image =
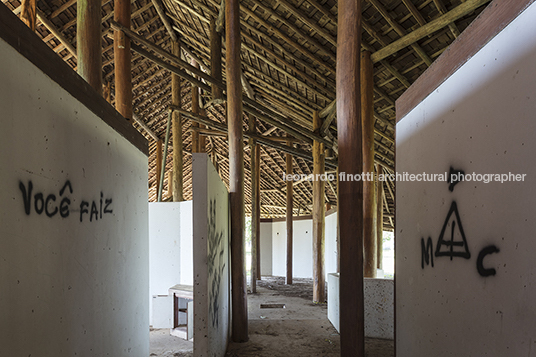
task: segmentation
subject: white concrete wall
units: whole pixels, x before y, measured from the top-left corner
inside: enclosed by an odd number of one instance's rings
[[[296,220],[293,223],[293,276],[299,278],[312,278],[313,274],[313,248],[312,219]],[[286,276],[286,221],[271,222],[272,228],[272,271],[274,276]],[[337,258],[336,225],[337,219],[336,213],[332,213],[326,217],[325,226],[325,279],[328,280],[328,274],[336,272],[337,264]],[[271,223],[262,223],[261,225],[267,225]]]
[[[293,222],[293,277],[302,278],[312,278],[313,261],[312,250],[312,219],[306,220],[297,220]],[[273,260],[272,269],[273,275],[278,276],[286,276],[286,222],[272,222],[272,241],[273,251],[272,256]]]
[[[149,278],[150,324],[153,325],[153,319],[152,296],[157,295],[167,295],[169,288],[177,284],[193,285],[193,252],[192,243],[193,239],[192,224],[192,200],[182,202],[159,202],[149,203]],[[173,314],[170,309],[169,314]]]
[[[536,294],[536,266],[534,262],[536,217],[536,167],[534,163],[536,123],[536,4],[533,4],[399,122],[397,126],[397,171],[413,173],[443,173],[451,167],[470,173],[526,174],[525,182],[460,182],[450,191],[446,182],[397,182],[396,240],[396,286],[397,356],[536,356],[536,306],[533,301]],[[463,242],[461,224],[467,243],[454,247],[454,252],[471,253],[466,257],[433,255],[433,265],[423,262],[422,239],[431,240],[435,254],[441,231],[445,229],[445,241],[450,241],[454,229],[454,241]],[[496,247],[498,252],[481,256],[481,267],[489,270],[477,271],[479,255],[486,253],[485,247]],[[453,202],[457,204],[459,219],[447,216]],[[450,251],[446,245],[439,245],[441,253]]]
[[[147,157],[16,51],[0,39],[0,113],[2,125],[0,132],[0,292],[0,354],[7,356],[149,356],[148,283]]]
[[[394,340],[394,281],[390,279],[364,278],[364,304],[365,336],[367,337]],[[328,277],[328,318],[337,331],[339,331],[340,315],[339,274],[330,273]]]
[[[225,355],[230,333],[230,288],[229,209],[229,195],[225,186],[207,155],[194,153],[193,158],[193,208],[194,264],[194,353],[195,357],[216,357]]]
[[[328,281],[328,274],[337,272],[337,212],[333,212],[325,217],[325,248],[324,253],[325,263],[326,281]]]
[[[272,222],[260,222],[260,242],[261,264],[261,275],[268,276],[272,276],[272,248]]]

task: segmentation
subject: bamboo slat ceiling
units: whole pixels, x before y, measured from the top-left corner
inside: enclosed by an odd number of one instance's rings
[[[255,100],[281,115],[289,122],[312,131],[312,111],[325,109],[335,98],[335,78],[337,23],[337,0],[244,0],[240,3],[242,38],[242,68],[247,84],[251,87]],[[371,52],[374,65],[375,157],[376,163],[392,173],[394,164],[394,139],[395,101],[457,37],[482,10],[490,0],[368,0],[363,2],[363,48]],[[171,102],[171,73],[134,51],[132,55],[133,106],[137,117],[161,139],[165,138],[167,110]],[[201,68],[208,68],[210,63],[209,21],[218,16],[221,0],[156,0],[162,1],[167,18],[186,49],[182,54],[189,62],[191,53],[203,61]],[[76,0],[37,1],[40,12],[37,33],[53,50],[76,69]],[[285,215],[285,184],[282,179],[285,167],[285,154],[268,146],[261,146],[261,216],[277,217]],[[133,0],[132,5],[132,29],[142,37],[170,52],[171,39],[151,0]],[[102,0],[103,30],[103,76],[105,83],[110,83],[113,91],[114,73],[112,31],[110,21],[113,17],[113,0]],[[228,181],[228,148],[225,136],[208,136],[206,149],[224,181]],[[191,121],[183,115],[184,167],[185,199],[191,199]],[[312,183],[305,181],[294,186],[295,213],[309,214],[312,206]],[[150,141],[149,176],[149,195],[151,202],[156,199],[155,141],[142,127],[135,125]],[[389,230],[393,228],[394,183],[385,182],[384,228]],[[326,117],[333,122],[321,135],[335,143],[326,154],[336,161],[336,119],[334,113]],[[250,148],[245,144],[246,212],[250,209]],[[207,117],[225,124],[225,103],[207,106]],[[259,119],[257,131],[259,135],[286,136],[283,131]],[[294,156],[294,174],[312,174],[312,163]],[[183,110],[191,110],[191,85],[182,81]],[[325,196],[328,202],[336,206],[336,182],[326,184]],[[17,15],[20,11],[20,2],[16,0],[1,0]],[[172,144],[168,149],[166,173],[172,168]],[[311,152],[310,143],[296,142],[295,147]],[[202,93],[204,102],[209,102],[211,93]],[[168,189],[167,174],[164,185],[164,198]],[[244,118],[244,130],[247,130],[247,113]],[[413,38],[420,31],[421,37]]]

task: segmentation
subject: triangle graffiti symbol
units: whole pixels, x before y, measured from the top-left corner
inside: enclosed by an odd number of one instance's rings
[[[456,202],[453,201],[450,208],[440,234],[437,242],[435,254],[436,257],[443,256],[449,256],[451,260],[455,257],[460,257],[470,259],[471,255],[468,247],[466,238],[460,218]],[[450,232],[450,240],[444,235],[446,234],[448,223],[452,221]],[[455,241],[454,237],[456,229],[458,230],[461,236],[462,240]]]

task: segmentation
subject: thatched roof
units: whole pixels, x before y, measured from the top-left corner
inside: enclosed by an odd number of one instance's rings
[[[242,35],[242,67],[245,78],[253,92],[254,100],[284,117],[290,124],[312,131],[312,111],[325,109],[335,98],[335,78],[337,23],[337,0],[244,0],[240,3]],[[463,0],[369,0],[363,2],[363,49],[371,51],[374,64],[375,162],[389,172],[394,170],[394,139],[395,101],[457,37],[480,12],[488,1]],[[166,16],[187,52],[182,54],[189,60],[189,53],[202,60],[205,67],[210,67],[209,21],[217,17],[220,10],[219,0],[133,0],[131,29],[142,37],[168,51],[172,50],[170,36],[154,6],[163,5]],[[171,103],[171,73],[133,51],[132,68],[134,110],[138,118],[162,140],[165,136],[168,108]],[[76,56],[68,50],[58,37],[76,47],[76,0],[51,0],[36,2],[48,27],[38,20],[37,34],[72,67],[76,67]],[[285,154],[273,148],[261,146],[261,213],[265,218],[285,215],[285,186],[282,178],[285,168]],[[103,28],[103,79],[114,84],[113,42],[111,36],[110,21],[113,17],[113,1],[102,0]],[[207,150],[224,181],[228,181],[228,146],[225,136],[209,136],[207,140]],[[184,169],[185,199],[191,199],[191,121],[183,115]],[[294,186],[295,213],[308,214],[312,206],[312,184],[306,181]],[[150,201],[156,198],[155,141],[142,127],[135,125],[150,141],[150,155],[148,172]],[[384,209],[384,228],[393,229],[394,183],[388,182],[383,186],[387,205]],[[284,131],[260,119],[257,128],[258,135],[285,136]],[[225,104],[213,104],[206,109],[209,119],[225,123]],[[248,213],[250,198],[250,150],[245,144],[246,208]],[[300,157],[294,157],[294,171],[298,174],[312,174],[312,164]],[[183,109],[191,110],[191,84],[182,81]],[[326,116],[332,123],[322,135],[336,144],[336,118],[334,114]],[[326,200],[336,206],[335,182],[326,186]],[[15,0],[2,1],[16,13],[20,13],[20,2]],[[173,148],[169,145],[166,171],[171,169]],[[299,141],[295,147],[311,152],[311,144]],[[327,153],[336,161],[336,145]],[[244,118],[244,130],[247,130],[247,113]],[[60,33],[51,34],[51,25]],[[164,193],[168,184],[166,175]]]

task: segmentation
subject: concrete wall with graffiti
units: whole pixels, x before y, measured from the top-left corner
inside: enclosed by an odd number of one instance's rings
[[[414,174],[414,180],[398,178],[396,190],[396,356],[536,356],[536,303],[536,265],[534,260],[536,221],[536,165],[533,158],[536,148],[536,8],[534,3],[503,30],[401,120],[396,125],[397,145],[396,169],[399,174]]]
[[[230,277],[229,270],[230,266],[229,251],[229,203],[227,190],[210,160],[206,154],[193,154],[193,217],[195,217],[193,224],[194,283],[194,353],[196,357],[221,356],[225,355],[230,332]]]
[[[33,64],[0,39],[0,120],[0,354],[7,356],[147,356],[149,352],[148,317],[147,156],[139,150]],[[98,96],[92,92],[86,96]]]

